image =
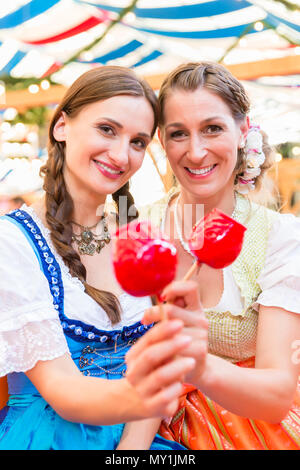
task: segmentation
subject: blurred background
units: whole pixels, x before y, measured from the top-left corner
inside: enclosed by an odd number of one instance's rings
[[[93,67],[109,64],[131,67],[157,90],[166,74],[178,64],[188,61],[212,60],[222,63],[245,85],[252,102],[251,118],[267,133],[276,153],[276,166],[270,173],[270,180],[278,186],[282,212],[300,213],[300,0],[257,0],[253,1],[235,0],[110,0],[12,0],[0,3],[0,215],[24,203],[31,203],[43,193],[39,170],[46,158],[47,128],[52,112],[67,88],[80,74]],[[161,197],[173,185],[173,176],[158,141],[154,138],[141,169],[131,180],[131,189],[138,205],[150,203]]]

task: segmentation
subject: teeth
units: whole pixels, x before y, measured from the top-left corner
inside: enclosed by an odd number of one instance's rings
[[[120,174],[123,172],[115,170],[114,170],[104,164],[97,161],[96,160],[97,165],[98,165],[104,169],[108,172],[112,174]]]
[[[213,169],[215,165],[212,165],[203,169],[195,169],[187,168],[190,173],[198,175],[203,174],[205,174],[209,172]]]

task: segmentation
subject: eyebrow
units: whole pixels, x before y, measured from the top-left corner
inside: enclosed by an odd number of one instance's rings
[[[215,120],[223,120],[222,116],[213,116],[201,121],[204,124],[208,123]],[[184,127],[184,124],[179,122],[175,122],[167,125],[166,128],[167,130],[170,127],[175,127],[177,128]]]
[[[120,123],[111,118],[103,116],[105,117],[101,118],[104,119],[110,122],[115,125],[120,129],[123,129],[123,125]],[[141,132],[138,132],[137,135],[144,137],[145,137],[151,140],[151,136],[149,134]]]

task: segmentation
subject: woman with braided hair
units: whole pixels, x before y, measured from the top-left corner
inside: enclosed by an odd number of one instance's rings
[[[203,264],[190,280],[198,284],[198,292],[208,323],[208,352],[204,368],[202,358],[199,369],[195,367],[191,373],[178,410],[171,422],[163,422],[160,434],[182,443],[190,449],[300,449],[300,390],[298,380],[300,369],[300,220],[291,214],[281,214],[257,202],[266,189],[265,173],[272,163],[271,150],[258,126],[250,125],[248,116],[250,104],[243,86],[226,68],[218,64],[205,62],[183,64],[169,74],[162,85],[159,96],[160,110],[159,135],[178,184],[165,199],[140,214],[142,218],[148,215],[169,234],[177,247],[179,258],[178,279],[182,279],[195,260],[187,242],[193,223],[216,207],[247,227],[242,251],[236,261],[225,269],[215,269]],[[180,298],[178,285],[176,281],[162,292],[168,318],[180,318],[185,324],[185,333],[191,336],[192,342],[185,352],[196,359],[203,356],[202,332],[198,325],[202,322],[198,311],[174,310],[174,303],[184,307],[184,301]],[[152,307],[145,316],[145,323],[160,320],[159,307]],[[255,189],[255,204],[251,198],[251,189]],[[185,295],[186,284],[181,293]]]
[[[114,277],[111,266],[111,236],[134,202],[128,190],[128,180],[142,164],[146,148],[155,131],[158,117],[157,98],[149,86],[128,69],[108,66],[94,69],[79,77],[69,89],[54,114],[49,131],[48,160],[43,168],[45,197],[29,207],[25,206],[4,216],[0,222],[0,374],[8,378],[9,394],[5,417],[0,426],[0,449],[163,449],[183,449],[180,444],[172,443],[156,434],[160,417],[175,413],[181,389],[181,379],[195,366],[194,358],[178,356],[191,341],[182,334],[183,322],[176,320],[166,321],[149,329],[140,322],[144,311],[150,304],[147,298],[136,299],[122,292]],[[119,206],[116,214],[107,209],[106,198],[110,194]]]

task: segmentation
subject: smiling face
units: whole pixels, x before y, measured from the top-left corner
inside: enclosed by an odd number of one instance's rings
[[[147,99],[141,96],[119,95],[108,99],[94,102],[83,107],[77,115],[71,118],[63,112],[54,127],[53,134],[57,141],[65,142],[64,178],[69,192],[72,197],[80,198],[91,197],[100,199],[115,192],[128,181],[131,176],[139,169],[142,163],[146,148],[150,141],[154,123],[154,116],[152,108]]]
[[[201,86],[194,91],[187,91],[180,89],[173,89],[164,101],[164,124],[160,131],[161,140],[173,171],[183,189],[194,198],[201,199],[206,199],[229,191],[233,192],[238,147],[245,139],[247,128],[246,120],[236,121],[233,117],[229,106],[216,94]]]

